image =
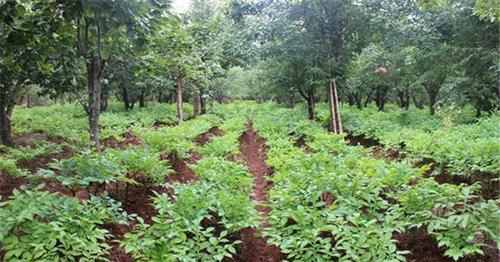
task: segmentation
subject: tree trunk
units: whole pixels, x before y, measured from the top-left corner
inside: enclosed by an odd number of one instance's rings
[[[308,94],[307,104],[308,114],[310,120],[314,120],[315,118],[315,104],[314,91],[311,89],[310,89],[307,94]]]
[[[156,92],[153,92],[152,95],[152,103],[154,107],[158,102],[158,97]]]
[[[87,69],[89,89],[89,116],[90,136],[91,146],[95,148],[100,153],[99,128],[100,106],[101,96],[100,75],[102,66],[102,62],[101,58],[99,54],[95,53],[92,57],[90,61],[87,62]]]
[[[202,115],[206,114],[207,110],[206,109],[206,98],[204,94],[204,90],[202,89],[198,90],[200,91],[200,111],[201,115]]]
[[[343,131],[343,127],[341,119],[340,105],[337,88],[336,82],[334,79],[333,84],[333,89],[334,107],[335,119],[337,128],[336,132],[337,134],[341,134]]]
[[[142,89],[139,97],[139,106],[140,108],[144,108],[146,106],[145,99],[145,91],[146,93],[145,89]]]
[[[329,122],[329,131],[332,132],[337,133],[338,127],[337,129],[336,112],[335,114],[336,109],[335,104],[333,90],[333,85],[331,79],[328,85],[327,83],[327,91],[329,110],[329,115],[330,113]]]
[[[367,107],[371,101],[371,95],[372,97],[373,90],[371,90],[368,94],[364,104],[365,109]]]
[[[409,110],[410,102],[410,92],[408,89],[405,93],[405,103],[404,108],[407,110]]]
[[[197,116],[201,115],[201,99],[199,89],[195,87],[194,90],[193,96],[193,100],[194,116]]]
[[[435,106],[437,94],[433,93],[434,92],[429,92],[429,111],[430,115],[434,115],[435,113]]]
[[[358,109],[362,109],[363,104],[362,101],[362,96],[359,94],[357,94],[355,98],[356,98],[356,105]]]
[[[379,111],[383,111],[385,106],[387,91],[388,90],[384,87],[378,87],[376,93],[376,104]]]
[[[2,144],[8,146],[14,146],[14,143],[12,138],[11,127],[11,120],[10,120],[12,112],[14,108],[14,104],[10,103],[7,102],[7,98],[6,96],[4,97],[0,97],[0,144]]]
[[[411,97],[414,103],[415,107],[419,108],[417,109],[421,109],[423,108],[422,103],[421,104],[413,94]]]
[[[125,109],[127,112],[130,108],[130,103],[128,93],[128,91],[125,85],[123,85],[122,88],[122,98],[125,108]]]
[[[108,108],[109,103],[109,88],[102,90],[101,99],[101,107],[100,105],[101,112],[106,112]]]
[[[184,117],[182,105],[183,101],[183,92],[182,81],[183,81],[182,77],[178,77],[177,82],[177,107],[178,119],[180,122],[183,121]]]
[[[169,96],[170,103],[176,103],[176,92],[171,92]]]
[[[429,107],[429,111],[430,115],[435,115],[435,106],[433,101],[430,101]]]

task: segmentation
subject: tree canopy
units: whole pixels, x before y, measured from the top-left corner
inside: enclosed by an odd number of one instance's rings
[[[120,99],[127,110],[136,106],[145,107],[149,103],[178,102],[178,120],[184,120],[182,101],[193,101],[195,115],[205,113],[207,103],[228,101],[239,99],[273,100],[291,106],[305,101],[311,119],[316,118],[315,107],[316,102],[332,100],[334,115],[339,103],[347,103],[362,108],[374,102],[380,111],[389,103],[395,103],[403,108],[427,106],[431,115],[443,105],[473,105],[478,116],[496,110],[499,101],[498,82],[498,44],[499,2],[483,0],[437,0],[433,1],[391,0],[293,0],[193,0],[188,11],[181,13],[174,11],[169,0],[100,1],[96,0],[0,0],[0,27],[1,36],[0,129],[2,143],[11,144],[9,115],[20,98],[34,92],[54,98],[64,97],[78,100],[87,111],[92,144],[99,150],[99,112],[106,111],[109,99]]]

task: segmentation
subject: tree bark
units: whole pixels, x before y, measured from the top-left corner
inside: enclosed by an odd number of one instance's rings
[[[329,131],[333,132],[337,134],[341,134],[343,131],[341,119],[340,114],[340,109],[338,96],[337,92],[336,83],[334,80],[330,80],[329,84],[327,86],[327,90],[329,109],[330,114],[329,125]]]
[[[199,89],[195,87],[194,89],[193,96],[193,102],[194,116],[198,116],[201,115],[201,101],[200,93]]]
[[[204,94],[204,90],[202,89],[198,90],[200,91],[200,111],[201,115],[202,115],[206,114],[207,110],[206,109],[206,98]]]
[[[434,115],[435,113],[435,108],[436,98],[438,96],[433,93],[429,93],[429,111],[430,115]]]
[[[369,104],[371,102],[371,98],[373,91],[372,89],[368,94],[365,101],[364,105],[365,109]]]
[[[140,108],[144,108],[146,106],[145,97],[145,91],[146,93],[145,89],[142,89],[139,97],[139,106]]]
[[[100,105],[101,112],[106,112],[108,108],[109,102],[109,89],[104,89],[106,90],[102,90],[101,99],[101,107]]]
[[[337,126],[335,108],[334,96],[333,91],[333,85],[331,80],[330,80],[328,85],[327,83],[327,91],[329,110],[329,115],[330,113],[329,122],[329,131],[332,132],[337,133]]]
[[[100,153],[99,128],[100,106],[101,98],[101,94],[100,77],[102,66],[102,59],[98,53],[94,53],[91,59],[87,63],[87,69],[89,89],[89,117],[90,135],[91,147],[94,147]]]
[[[314,120],[315,118],[315,103],[314,90],[310,89],[307,94],[308,94],[307,99],[307,103],[308,115],[310,120]]]
[[[122,98],[125,108],[125,109],[127,112],[130,108],[130,103],[128,93],[128,91],[125,85],[122,85]]]
[[[182,106],[183,100],[183,92],[182,81],[183,81],[182,77],[179,76],[177,80],[177,108],[178,118],[179,122],[182,122],[184,118],[183,110]]]
[[[156,92],[152,92],[152,103],[154,107],[158,102],[158,97]]]
[[[362,109],[363,106],[361,94],[356,94],[356,98],[355,96],[356,101],[356,105],[358,109]]]
[[[12,112],[14,108],[14,104],[10,103],[7,102],[7,97],[1,97],[0,100],[0,144],[2,144],[8,146],[14,146],[14,143],[12,138],[11,127],[11,120],[10,120]]]
[[[415,107],[419,108],[417,109],[422,109],[423,107],[422,103],[418,101],[416,97],[413,95],[411,97],[414,103]]]
[[[376,93],[376,104],[379,111],[383,111],[385,106],[387,91],[388,89],[384,87],[378,87]]]
[[[343,128],[341,119],[340,104],[338,96],[336,81],[334,79],[333,81],[333,92],[334,110],[336,126],[337,127],[336,134],[340,134],[343,132]]]

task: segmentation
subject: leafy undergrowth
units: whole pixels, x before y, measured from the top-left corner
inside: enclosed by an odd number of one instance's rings
[[[484,187],[483,194],[486,198],[496,199],[500,191],[498,182],[500,181],[500,154],[500,142],[498,138],[499,128],[499,115],[495,114],[478,120],[470,116],[467,110],[452,110],[433,116],[422,110],[411,109],[405,110],[390,107],[385,113],[372,108],[360,110],[346,105],[342,111],[345,122],[345,127],[350,133],[347,137],[352,141],[367,147],[383,145],[386,155],[390,158],[397,158],[402,156],[416,165],[431,164],[432,168],[428,174],[435,177],[437,181],[444,181],[456,184],[466,183],[471,185],[479,181]],[[321,104],[320,109],[320,118],[323,123],[327,123],[328,117],[326,108]],[[375,149],[380,153],[380,149]]]
[[[266,139],[270,148],[268,162],[276,171],[272,179],[274,186],[270,193],[271,205],[270,226],[265,233],[273,244],[279,245],[289,260],[310,261],[405,261],[408,251],[399,250],[393,235],[413,228],[424,227],[440,246],[445,248],[445,256],[455,259],[483,253],[483,248],[492,243],[498,243],[498,226],[496,222],[499,218],[498,200],[485,201],[477,194],[478,186],[440,184],[431,179],[424,178],[425,167],[416,170],[408,163],[391,163],[369,157],[366,149],[347,146],[341,137],[328,134],[317,124],[309,122],[292,110],[278,110],[269,105],[261,109],[254,118],[256,128]],[[312,152],[306,152],[294,146],[295,142],[302,137]]]
[[[492,152],[485,150],[476,164],[465,161],[451,164],[443,142],[448,138],[430,130],[437,127],[440,134],[453,133],[447,143],[455,143],[461,129],[473,148],[482,140],[487,150],[494,150],[497,141],[491,139],[492,120],[486,119],[476,124],[446,126],[440,116],[432,119],[416,114],[413,129],[417,132],[435,137],[439,146],[427,148],[429,154],[418,155],[424,151],[403,151],[411,157],[396,161],[387,158],[375,158],[369,149],[347,145],[343,137],[327,133],[321,125],[307,120],[302,109],[284,109],[272,104],[242,102],[213,107],[210,114],[174,125],[175,109],[162,105],[151,108],[123,112],[113,106],[103,121],[103,139],[116,140],[116,146],[108,146],[102,154],[86,151],[82,146],[86,140],[84,115],[76,105],[21,109],[14,115],[20,122],[14,129],[17,133],[43,132],[14,149],[0,148],[0,221],[0,253],[5,261],[103,261],[121,259],[125,261],[250,261],[248,242],[279,247],[286,261],[402,261],[425,257],[430,261],[494,261],[498,254],[500,209],[498,196],[485,201],[480,184],[441,183],[429,175],[429,164],[415,169],[415,161],[432,156],[447,155],[446,166],[451,173],[475,170],[475,164],[489,173],[497,169],[483,164],[492,161]],[[242,148],[240,143],[250,118],[255,129],[253,147]],[[257,156],[261,170],[244,160],[250,155]],[[429,121],[429,130],[421,132],[416,126]],[[419,240],[426,241],[425,249],[419,247]],[[378,139],[384,145],[384,137],[366,136]],[[413,116],[408,115],[408,123],[413,123]],[[64,116],[51,117],[56,111]],[[41,116],[49,116],[46,124]],[[58,120],[67,117],[64,123]]]

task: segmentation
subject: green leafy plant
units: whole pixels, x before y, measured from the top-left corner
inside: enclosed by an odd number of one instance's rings
[[[50,165],[51,169],[40,169],[35,176],[29,178],[34,179],[47,178],[56,180],[71,190],[75,196],[78,189],[82,188],[87,189],[91,186],[104,186],[106,183],[122,181],[128,183],[136,183],[133,180],[126,177],[124,166],[122,166],[116,161],[96,153],[85,152],[80,155],[68,159],[60,160],[51,164]]]
[[[108,198],[101,198],[93,197],[89,200],[81,202],[74,198],[38,191],[43,185],[33,191],[28,190],[23,192],[15,190],[13,198],[5,202],[0,203],[0,218],[2,222],[0,226],[0,245],[5,252],[4,261],[107,261],[107,257],[110,247],[106,242],[108,231],[99,227],[106,223],[125,223],[128,218],[122,211],[119,204]]]
[[[125,235],[125,239],[121,244],[125,251],[132,254],[137,261],[221,261],[225,258],[231,258],[236,252],[235,245],[240,243],[232,234],[243,228],[255,226],[258,222],[256,212],[248,196],[231,194],[231,192],[216,190],[207,183],[203,182],[190,185],[179,185],[176,189],[176,201],[172,203],[167,195],[157,195],[154,199],[155,207],[160,215],[153,217],[154,224],[149,225],[140,219],[136,230]]]
[[[134,149],[122,150],[108,150],[106,153],[106,157],[116,162],[129,174],[140,174],[144,176],[144,181],[141,181],[147,186],[158,186],[163,184],[166,176],[167,176],[173,171],[166,165],[168,165],[167,161],[161,160],[158,153],[148,149],[142,148],[132,148]]]

